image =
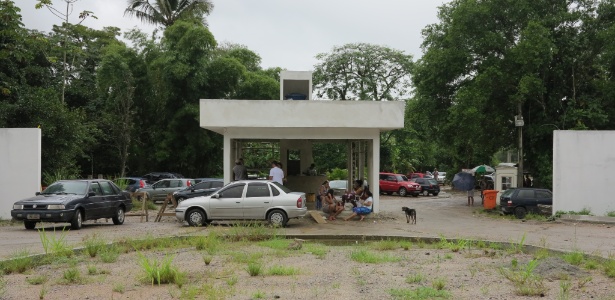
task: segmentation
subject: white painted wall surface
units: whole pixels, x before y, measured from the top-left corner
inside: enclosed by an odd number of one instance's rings
[[[405,102],[400,101],[288,101],[254,100],[227,100],[201,99],[200,104],[200,126],[207,129],[223,134],[225,129],[236,128],[316,128],[323,130],[342,128],[376,128],[382,130],[390,130],[404,127],[404,116]]]
[[[3,219],[11,219],[10,211],[14,202],[26,198],[34,196],[35,192],[40,191],[41,177],[41,130],[37,128],[0,128],[0,191],[2,191],[2,197],[0,197],[0,217]]]
[[[612,172],[615,168],[615,131],[554,131],[553,156],[553,211],[580,211],[587,207],[593,215],[602,216],[611,211],[615,211],[615,199],[612,189],[615,184],[615,177]]]

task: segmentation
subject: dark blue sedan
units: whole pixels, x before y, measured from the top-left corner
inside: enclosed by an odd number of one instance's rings
[[[83,221],[104,218],[112,218],[114,225],[122,225],[125,218],[125,212],[132,210],[132,203],[128,192],[121,191],[114,183],[108,180],[61,180],[47,187],[42,193],[37,192],[35,197],[22,200],[14,203],[11,215],[15,220],[23,221],[26,229],[34,229],[37,222],[47,222],[70,223],[72,229],[81,229]]]

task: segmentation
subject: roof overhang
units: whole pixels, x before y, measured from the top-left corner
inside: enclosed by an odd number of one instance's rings
[[[401,101],[323,101],[307,100],[303,101],[291,100],[236,100],[202,99],[200,103],[200,127],[222,134],[233,132],[240,132],[252,133],[263,138],[274,137],[313,136],[323,132],[339,131],[340,137],[345,136],[354,130],[364,130],[370,132],[378,132],[387,131],[404,127],[404,116],[405,102]]]

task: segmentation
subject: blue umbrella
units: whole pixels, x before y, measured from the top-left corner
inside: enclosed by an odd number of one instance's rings
[[[452,184],[453,188],[457,190],[466,191],[473,190],[474,188],[475,183],[475,179],[473,175],[469,173],[461,172],[456,174],[455,173],[454,179],[453,177]]]

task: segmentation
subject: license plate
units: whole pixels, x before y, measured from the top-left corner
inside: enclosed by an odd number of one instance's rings
[[[40,215],[38,214],[27,214],[27,219],[40,219]]]

